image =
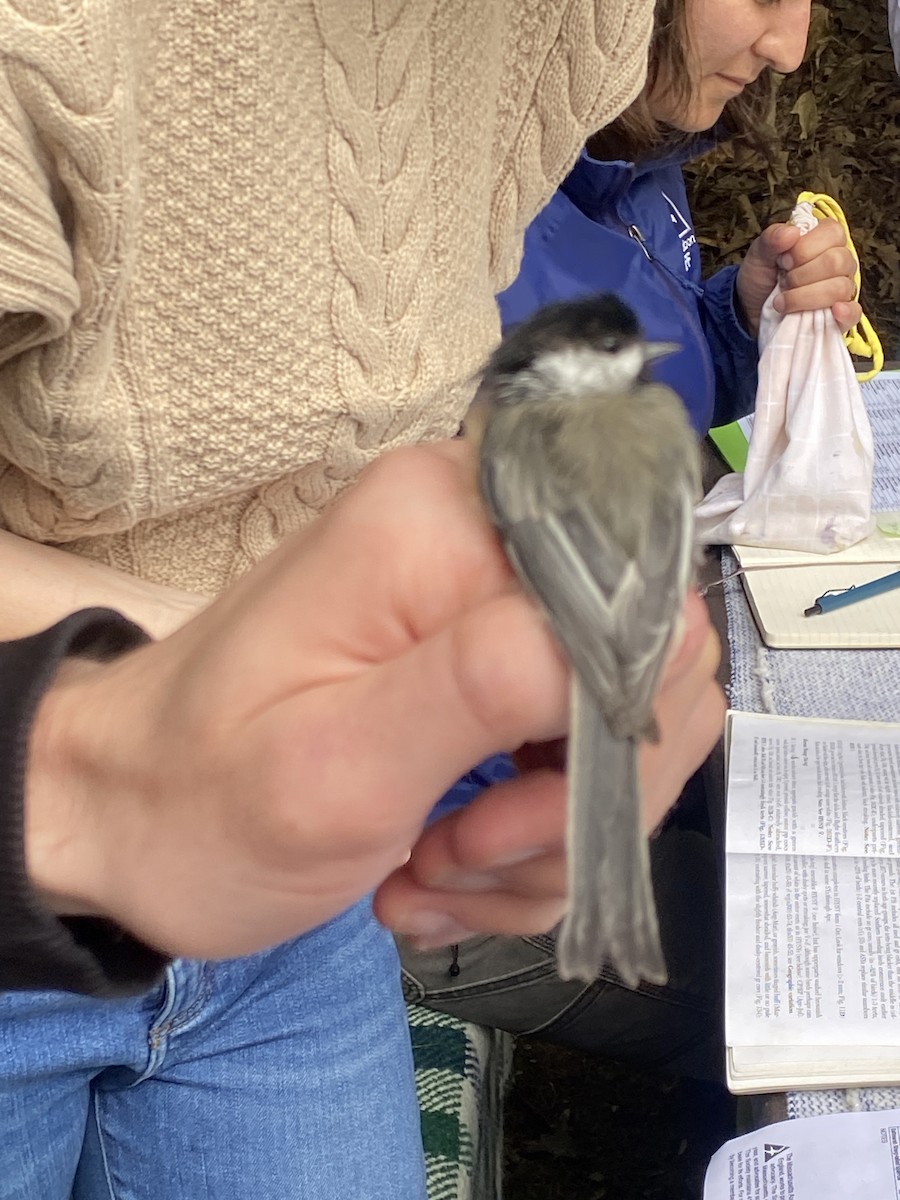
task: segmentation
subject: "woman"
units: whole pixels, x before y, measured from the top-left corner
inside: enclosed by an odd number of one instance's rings
[[[119,609],[155,635],[173,630],[212,595],[225,594],[220,608],[152,650],[201,724],[192,735],[169,704],[161,717],[175,744],[153,758],[180,778],[194,750],[223,745],[217,705],[247,694],[241,684],[192,686],[191,628],[203,646],[242,656],[241,680],[275,679],[295,656],[329,679],[337,659],[289,634],[284,647],[246,642],[215,615],[243,607],[237,578],[324,510],[364,467],[390,448],[453,436],[471,395],[470,380],[498,336],[494,297],[514,276],[523,230],[565,175],[587,135],[623,110],[641,87],[651,20],[650,0],[604,0],[601,23],[593,0],[362,3],[264,0],[245,5],[159,0],[0,0],[0,639],[30,633],[92,603]],[[136,956],[131,921],[75,920],[67,935],[90,961],[95,987],[0,993],[0,1199],[231,1198],[422,1200],[425,1184],[410,1048],[394,943],[363,900],[297,938],[222,963],[189,957]],[[143,876],[150,893],[185,895],[154,870],[154,823],[136,843],[115,845],[120,877]],[[324,565],[305,616],[300,596],[291,616],[304,633],[341,608],[335,601],[337,569]],[[95,724],[108,758],[91,795],[117,781],[110,757],[144,793],[143,771],[103,720]],[[309,719],[329,746],[356,727],[328,687]],[[303,760],[290,773],[292,819],[320,827]],[[364,736],[344,759],[360,798],[378,812]],[[361,518],[355,565],[405,570],[379,543]],[[240,725],[211,777],[221,787],[238,776],[250,801],[260,778],[225,765],[241,743]],[[447,511],[401,503],[440,545]],[[140,730],[159,711],[138,683],[130,692]],[[201,860],[222,824],[212,819],[195,843]],[[370,613],[383,638],[408,626]],[[180,888],[197,881],[196,863],[175,872]],[[397,761],[398,778],[419,780],[413,760]],[[247,844],[258,844],[258,822],[238,823]],[[195,787],[185,803],[210,812]],[[203,888],[195,896],[197,916],[209,910]]]
[[[678,390],[699,433],[751,412],[755,404],[758,316],[782,266],[784,297],[775,304],[786,312],[830,306],[844,330],[856,323],[862,310],[852,298],[855,262],[838,223],[828,221],[803,239],[790,225],[774,224],[755,240],[741,265],[728,267],[702,280],[700,247],[693,228],[681,165],[726,139],[744,139],[765,147],[764,116],[769,100],[768,67],[785,74],[799,66],[807,39],[810,0],[789,0],[773,5],[751,0],[664,0],[657,5],[648,79],[641,96],[621,118],[592,137],[570,175],[526,233],[524,261],[517,280],[498,298],[504,325],[513,325],[541,304],[599,290],[615,291],[636,309],[648,338],[676,343],[681,349],[659,362],[654,376]]]
[[[592,138],[568,178],[526,232],[524,259],[517,280],[498,297],[504,325],[513,325],[542,304],[609,289],[631,304],[650,339],[677,343],[682,349],[659,362],[654,374],[679,392],[699,433],[751,411],[756,395],[757,333],[760,311],[783,268],[783,312],[829,306],[845,329],[860,319],[860,306],[852,300],[854,261],[837,222],[826,222],[802,238],[794,227],[774,224],[756,239],[740,267],[728,267],[702,282],[699,249],[690,218],[681,164],[726,136],[760,136],[768,70],[792,72],[802,61],[808,30],[811,0],[658,0],[646,83],[636,102],[618,119]],[[408,997],[466,1018],[701,1077],[718,1077],[721,1059],[719,902],[713,848],[708,836],[676,825],[666,829],[652,844],[654,879],[670,980],[668,988],[642,986],[632,993],[605,967],[594,985],[560,981],[555,974],[553,936],[523,939],[476,937],[447,949],[402,942],[401,954]],[[508,776],[513,769],[509,759],[499,758],[482,765],[444,799],[445,807],[469,800],[473,786]]]

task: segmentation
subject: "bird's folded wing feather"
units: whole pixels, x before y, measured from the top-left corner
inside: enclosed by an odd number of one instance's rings
[[[601,514],[592,508],[589,495],[567,496],[532,454],[527,472],[522,470],[515,455],[496,454],[483,468],[482,486],[503,535],[511,562],[522,580],[541,602],[557,637],[587,689],[594,695],[618,736],[640,735],[645,731],[662,662],[691,569],[692,543],[692,505],[670,494],[662,505],[643,504],[649,519],[632,537],[634,552],[629,554],[612,538]],[[609,501],[629,504],[627,496]]]

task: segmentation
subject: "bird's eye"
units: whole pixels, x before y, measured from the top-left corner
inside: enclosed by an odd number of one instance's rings
[[[613,335],[608,335],[602,338],[601,343],[602,349],[607,352],[615,352],[619,347],[619,341],[617,337]]]

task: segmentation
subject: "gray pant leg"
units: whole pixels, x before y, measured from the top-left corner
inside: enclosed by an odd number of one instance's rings
[[[632,992],[613,971],[605,969],[593,984],[560,980],[555,969],[554,935],[524,938],[478,936],[460,944],[455,952],[449,948],[420,953],[398,938],[406,998],[470,1021],[697,1078],[720,1079],[722,1074],[721,1000],[722,996],[721,911],[714,850],[710,839],[699,833],[670,826],[651,842],[651,856],[663,946],[670,977],[665,987],[644,984]]]

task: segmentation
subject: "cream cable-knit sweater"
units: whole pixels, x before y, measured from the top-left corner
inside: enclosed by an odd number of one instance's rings
[[[213,593],[322,508],[378,453],[395,445],[452,434],[472,393],[471,379],[498,335],[494,296],[515,274],[524,228],[570,167],[585,137],[624,108],[642,84],[652,0],[0,0],[0,525],[31,539],[60,544],[150,579]]]

